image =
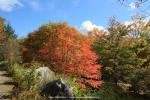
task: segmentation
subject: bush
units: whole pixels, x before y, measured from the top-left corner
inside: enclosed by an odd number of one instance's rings
[[[77,82],[75,78],[65,78],[65,80],[69,83],[72,88],[74,93],[75,93],[76,97],[78,97],[85,96],[83,97],[87,96],[87,94],[84,90],[80,88],[78,83]]]
[[[119,88],[116,84],[110,83],[104,83],[106,84],[102,87],[98,89],[93,90],[92,88],[89,88],[90,95],[94,97],[98,97],[96,96],[100,97],[101,100],[148,100],[148,98],[143,96],[137,95],[130,93],[123,93],[121,89],[122,88]]]
[[[38,83],[36,78],[35,71],[35,67],[34,66],[29,69],[23,67],[25,66],[22,65],[14,64],[11,68],[11,73],[13,74],[13,78],[14,80],[20,88],[20,89],[25,90],[29,90],[35,87],[37,84]]]
[[[15,83],[17,83],[16,92],[16,96],[14,98],[17,100],[26,100],[27,97],[28,99],[29,100],[44,100],[44,98],[40,97],[39,94],[39,84],[38,79],[35,73],[35,65],[29,66],[31,67],[25,68],[23,65],[15,64],[14,65],[10,67],[9,72],[11,72],[13,76],[13,80],[14,78]],[[62,75],[58,75],[58,74],[54,77],[54,81],[55,80],[62,78],[66,80],[70,85],[72,87],[74,94],[75,92],[76,97],[87,97],[88,95],[88,93],[84,91],[84,90],[80,88],[78,83],[77,82],[75,78],[70,78]]]
[[[9,72],[12,73],[14,81],[17,85],[16,90],[17,93],[15,97],[14,97],[15,99],[24,100],[27,98],[32,100],[41,100],[41,97],[37,94],[39,94],[39,86],[38,82],[39,84],[37,77],[35,73],[35,65],[30,66],[29,68],[25,68],[23,65],[15,64],[9,68]],[[79,88],[75,78],[65,78],[63,79],[67,80],[70,85],[71,85],[76,96],[83,96],[87,95],[83,92],[83,90]],[[55,80],[62,78],[62,75],[56,75],[56,77],[54,77],[54,81]],[[42,100],[44,100],[43,98]]]
[[[15,92],[16,92],[14,99],[19,100],[26,100],[26,98],[30,98],[27,100],[42,100],[40,99],[35,99],[41,97],[38,94],[39,90],[38,92],[38,83],[36,79],[35,71],[35,67],[33,66],[29,69],[25,68],[23,65],[15,64],[13,66],[9,67],[9,72],[13,75],[13,79],[16,84]]]
[[[78,80],[76,78],[72,78],[61,75],[57,74],[55,78],[55,80],[62,78],[67,81],[70,85],[72,87],[73,91],[74,92],[76,97],[80,97],[83,96],[84,97],[88,96],[87,92],[85,92],[81,87],[80,89],[79,83],[75,80]]]
[[[25,90],[27,91],[23,91],[18,94],[18,95],[13,98],[13,100],[47,100],[43,97],[41,97],[37,91],[30,91],[32,90],[29,91]]]
[[[121,100],[121,99],[118,94],[116,90],[118,89],[113,87],[115,86],[113,86],[109,84],[110,85],[106,85],[100,88],[101,89],[97,89],[93,90],[92,88],[89,88],[89,93],[90,91],[91,96],[97,97],[98,96],[101,98],[99,99],[106,100]]]

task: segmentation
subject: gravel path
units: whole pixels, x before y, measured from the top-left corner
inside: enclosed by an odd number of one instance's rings
[[[7,72],[5,71],[0,71],[0,100],[11,100],[10,97],[11,99],[12,90],[13,92],[14,85],[10,84],[13,82],[11,77],[9,77]]]

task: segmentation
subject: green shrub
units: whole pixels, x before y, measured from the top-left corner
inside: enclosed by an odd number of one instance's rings
[[[31,90],[33,91],[29,90],[31,91],[24,90],[26,91],[21,91],[18,95],[13,98],[13,100],[47,100],[43,97],[41,97],[37,91],[35,91]]]
[[[97,97],[97,96],[100,97],[101,100],[145,100],[145,98],[141,96],[137,95],[134,95],[130,93],[123,93],[121,89],[120,88],[115,85],[117,84],[108,83],[104,83],[106,84],[102,87],[98,89],[93,90],[92,88],[89,88],[90,95],[94,97],[94,96]]]
[[[98,89],[94,90],[91,88],[89,88],[89,93],[90,91],[91,96],[97,97],[97,96],[101,98],[103,100],[120,100],[119,95],[118,97],[117,90],[116,92],[114,87],[115,86],[113,86],[109,84],[110,85],[106,85]],[[116,89],[117,89],[117,88],[116,87]]]
[[[22,90],[29,90],[35,88],[38,82],[37,83],[35,72],[35,67],[34,66],[29,69],[25,68],[24,67],[24,66],[18,64],[14,64],[14,65],[10,67],[9,72],[12,73],[13,77],[15,83],[17,83],[19,89],[20,88]]]
[[[55,78],[55,80],[60,79],[61,79],[61,78],[65,80],[69,83],[72,88],[74,93],[75,93],[76,97],[84,97],[88,96],[87,92],[86,92],[82,89],[80,88],[78,82],[77,84],[76,78],[65,77],[67,76],[57,74]]]
[[[36,79],[37,77],[35,73],[35,68],[34,64],[33,66],[29,68],[25,68],[23,65],[15,64],[9,68],[9,72],[12,73],[14,82],[17,84],[16,87],[16,92],[15,90],[16,94],[14,98],[14,100],[26,100],[28,97],[28,100],[45,100],[40,96],[39,95],[39,85],[37,79]]]
[[[40,98],[39,94],[38,96],[39,90],[39,86],[38,82],[39,84],[37,77],[35,73],[36,65],[33,64],[32,66],[28,67],[29,68],[22,66],[24,65],[15,64],[14,65],[10,67],[9,71],[12,73],[14,81],[16,82],[18,87],[17,86],[17,91],[18,93],[16,97],[14,97],[20,100],[24,100],[25,99],[20,99],[19,96],[23,97],[24,98],[31,98],[31,100],[37,100],[39,99],[35,99],[37,95],[37,98]],[[57,74],[55,78],[54,76],[54,80],[60,79],[60,78],[64,79],[70,84],[72,88],[74,93],[75,93],[76,97],[86,97],[88,96],[87,92],[83,91],[79,86],[78,83],[77,83],[75,78],[64,77],[63,75],[59,75]],[[40,99],[38,100],[42,100],[44,99]]]

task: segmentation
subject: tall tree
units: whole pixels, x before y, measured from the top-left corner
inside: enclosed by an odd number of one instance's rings
[[[41,55],[46,61],[48,63],[52,66],[50,67],[55,67],[51,69],[54,69],[56,71],[64,72],[64,69],[65,71],[67,65],[72,64],[73,64],[75,60],[74,57],[76,54],[80,53],[81,44],[80,46],[82,36],[80,34],[75,28],[71,27],[69,27],[65,22],[64,24],[56,25],[55,28],[49,30],[48,35],[49,38],[47,43],[44,44],[40,51]],[[48,24],[48,26],[51,26],[51,24]]]
[[[6,23],[4,27],[4,31],[6,34],[7,38],[12,38],[16,39],[17,38],[17,34],[16,36],[15,32],[10,24],[11,23]]]
[[[12,64],[12,62],[16,61],[17,58],[18,60],[18,52],[19,52],[17,44],[17,37],[13,29],[10,25],[10,24],[5,22],[7,21],[2,18],[0,18],[0,58],[1,56],[0,60],[3,61],[7,62],[8,64]]]
[[[5,51],[4,48],[5,50],[6,39],[6,35],[4,31],[4,25],[5,27],[4,20],[4,19],[0,17],[0,61],[4,61],[5,56],[4,53],[5,55]]]
[[[108,28],[109,34],[109,35],[102,37],[97,37],[96,41],[94,42],[93,47],[96,52],[101,58],[102,59],[98,62],[103,65],[103,71],[102,69],[103,75],[103,79],[106,81],[116,82],[119,80],[123,81],[123,82],[132,84],[132,90],[136,93],[140,93],[141,89],[140,82],[144,82],[142,81],[145,77],[146,78],[149,76],[146,70],[148,70],[150,66],[149,63],[149,59],[150,55],[149,50],[150,52],[150,44],[148,41],[150,37],[149,31],[149,27],[148,23],[150,22],[140,21],[136,21],[130,25],[128,26],[124,25],[113,18],[110,22],[110,27]],[[147,90],[146,87],[145,90]],[[146,84],[145,87],[147,86]],[[147,93],[149,92],[144,92]]]
[[[100,71],[102,66],[98,64],[97,63],[98,57],[95,52],[93,52],[91,47],[89,39],[83,39],[84,41],[82,45],[82,48],[81,53],[75,56],[75,61],[73,65],[72,66],[68,66],[68,69],[65,71],[68,73],[73,73],[72,76],[78,76],[78,79],[80,83],[80,86],[85,89],[87,89],[87,86],[90,86],[94,88],[98,88],[101,87],[102,83],[102,81],[100,81],[101,77],[101,73]]]
[[[68,26],[66,23],[49,23],[45,25],[44,25],[34,32],[29,34],[29,36],[25,39],[23,39],[21,43],[23,52],[23,57],[25,62],[38,61],[42,61],[44,64],[49,65],[50,68],[56,72],[66,74],[64,75],[73,76],[79,78],[78,82],[83,83],[84,83],[84,86],[89,85],[95,88],[99,87],[101,85],[99,79],[100,81],[101,76],[100,71],[100,66],[96,64],[97,57],[95,53],[91,50],[89,42],[84,42],[86,41],[85,36],[82,35],[73,27]],[[71,71],[74,70],[76,71]]]

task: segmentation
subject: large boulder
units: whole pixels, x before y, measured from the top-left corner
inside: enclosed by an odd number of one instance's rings
[[[75,94],[73,92],[72,87],[67,83],[68,82],[62,79],[59,79],[51,82],[50,82],[44,86],[43,87],[40,92],[40,95],[43,96],[47,97],[48,98],[53,98],[54,100],[58,100],[56,99],[61,100],[59,99],[64,100],[75,100]]]
[[[55,75],[56,74],[47,67],[39,67],[39,68],[35,70],[35,72],[38,78],[39,82],[41,86],[47,84],[49,82],[54,80]]]

